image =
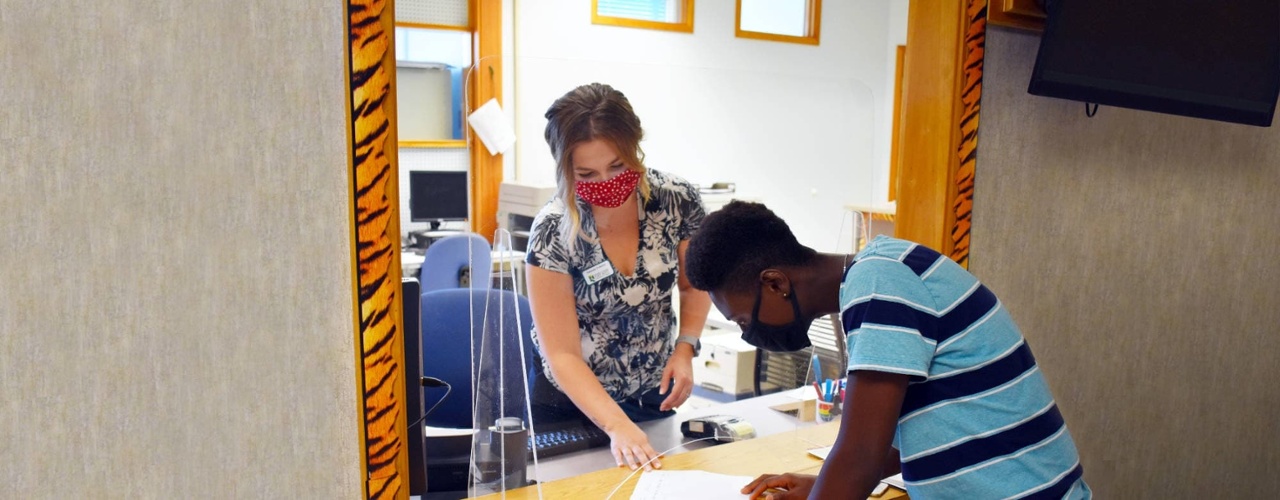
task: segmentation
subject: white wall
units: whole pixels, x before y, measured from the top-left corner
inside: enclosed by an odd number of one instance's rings
[[[761,199],[788,221],[802,242],[822,250],[848,249],[851,235],[842,205],[883,201],[886,190],[888,151],[888,115],[892,105],[891,13],[906,9],[884,0],[824,1],[820,47],[735,38],[733,1],[696,1],[694,34],[591,25],[589,0],[543,0],[514,5],[514,60],[517,178],[523,182],[554,183],[554,164],[542,137],[545,109],[558,97],[579,84],[606,82],[628,95],[646,130],[647,165],[704,184],[719,181],[736,181],[740,194]]]
[[[515,41],[515,0],[503,0],[502,33],[502,61],[503,65],[502,96],[503,111],[514,125],[516,117],[516,108],[514,104],[518,97],[518,90],[515,85],[515,77],[518,69],[515,63],[516,52]],[[514,180],[518,179],[516,164],[516,157],[515,150],[513,149],[503,156],[504,164],[504,180]],[[470,133],[469,126],[464,133]],[[519,148],[519,138],[515,147]]]
[[[885,67],[883,112],[877,115],[876,162],[874,189],[874,200],[878,202],[888,200],[888,170],[891,153],[892,128],[894,119],[893,114],[893,103],[896,80],[896,48],[900,45],[906,45],[909,0],[887,0],[889,7],[887,41],[885,52]]]

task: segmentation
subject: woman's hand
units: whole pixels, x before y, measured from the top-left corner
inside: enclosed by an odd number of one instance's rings
[[[686,401],[691,394],[693,388],[692,369],[692,348],[686,344],[678,344],[664,368],[659,386],[659,394],[666,394],[667,396],[660,405],[660,410],[665,411],[678,407]]]
[[[659,455],[653,449],[648,442],[647,435],[633,422],[626,420],[613,429],[605,429],[611,439],[611,451],[618,466],[626,466],[633,470],[643,466],[647,471],[661,468],[661,463],[658,459]]]
[[[806,499],[816,480],[816,476],[811,475],[787,473],[779,475],[763,474],[741,489],[741,493],[748,495],[750,499],[761,498],[762,493],[767,500]],[[767,490],[783,490],[770,493],[766,493]]]

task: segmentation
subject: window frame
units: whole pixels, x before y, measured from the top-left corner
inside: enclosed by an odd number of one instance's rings
[[[694,19],[694,0],[675,0],[682,8],[681,22],[675,23],[660,21],[654,21],[630,18],[600,15],[598,11],[599,0],[591,0],[591,24],[669,31],[687,33],[693,33]]]
[[[823,0],[808,0],[808,23],[807,34],[803,36],[786,35],[745,30],[741,29],[742,0],[735,0],[735,37],[742,38],[820,46],[821,4]]]
[[[394,27],[414,28],[423,29],[446,30],[471,32],[475,30],[470,26],[462,26],[422,23],[407,21],[395,21]]]
[[[462,138],[423,138],[419,137],[407,138],[401,137],[399,127],[397,127],[397,144],[398,148],[423,149],[454,149],[467,147],[467,135],[465,119],[468,111],[462,108],[463,124]],[[393,25],[392,46],[395,47],[395,31],[401,28],[429,30],[461,31],[471,33],[473,39],[471,43],[471,51],[475,51],[474,30],[466,27],[395,21]],[[401,67],[413,67],[417,66],[417,61],[400,59],[400,55],[393,49],[396,72],[392,75],[393,80],[397,78]],[[473,59],[470,65],[462,67],[463,73],[469,72],[476,65]],[[398,103],[401,89],[397,88],[396,94]],[[465,80],[461,92],[466,93]],[[451,122],[454,117],[450,116]]]

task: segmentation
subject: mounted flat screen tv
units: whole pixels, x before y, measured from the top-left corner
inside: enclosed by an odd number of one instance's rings
[[[1259,126],[1270,126],[1280,94],[1280,0],[1048,0],[1045,4],[1047,19],[1028,91],[1035,95]]]

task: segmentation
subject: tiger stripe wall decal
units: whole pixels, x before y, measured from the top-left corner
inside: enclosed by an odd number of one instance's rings
[[[400,285],[399,247],[399,222],[395,216],[398,203],[394,117],[394,94],[390,86],[395,72],[390,48],[394,26],[392,0],[348,0],[347,5],[349,56],[350,113],[353,214],[356,268],[356,333],[358,384],[363,417],[362,456],[367,479],[365,493],[369,499],[408,498],[407,474],[408,456],[403,444],[406,434],[402,341],[403,321],[398,305]]]
[[[959,132],[961,138],[957,151],[959,163],[954,176],[955,197],[952,204],[954,220],[951,232],[952,249],[949,257],[968,268],[975,167],[977,155],[977,146],[987,11],[987,0],[970,0],[967,5],[963,44],[961,48],[962,54]]]

